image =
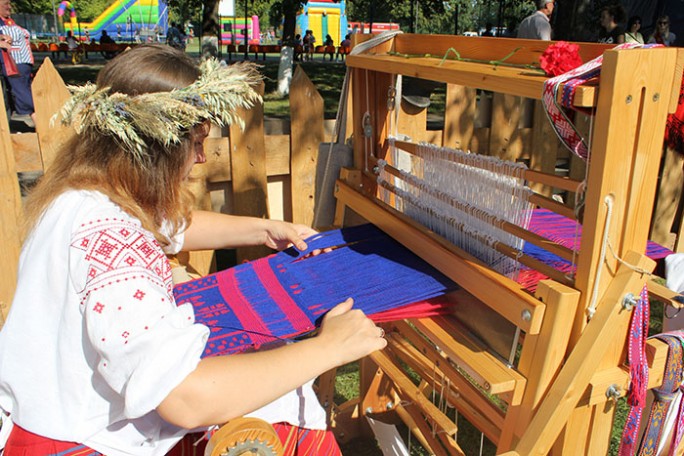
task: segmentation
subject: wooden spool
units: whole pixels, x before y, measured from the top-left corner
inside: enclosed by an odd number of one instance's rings
[[[272,426],[267,422],[257,418],[242,417],[231,421],[222,426],[210,439],[205,450],[204,456],[283,456],[282,444]]]

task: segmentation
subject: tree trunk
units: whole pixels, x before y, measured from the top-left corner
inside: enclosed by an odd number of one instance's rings
[[[220,33],[220,27],[218,19],[218,14],[219,0],[205,0],[202,18],[201,56],[204,58],[209,57],[217,57],[219,52],[218,37]]]
[[[292,45],[295,36],[297,11],[296,7],[290,8],[283,11],[284,15],[283,32],[283,45]],[[297,2],[297,7],[299,4]]]
[[[583,41],[591,41],[596,34],[599,26],[598,24],[589,23],[588,19],[591,17],[590,10],[592,6],[592,0],[570,0],[562,2],[558,2],[556,11],[554,12],[553,23],[553,40]]]
[[[280,96],[285,96],[289,94],[289,88],[292,77],[293,58],[294,52],[294,48],[290,46],[283,46],[281,51],[278,72],[278,83],[277,90]]]
[[[297,9],[293,7],[284,10],[284,17],[282,47],[279,65],[277,91],[282,96],[289,94],[289,88],[292,77],[292,70],[294,51],[293,45],[296,28],[296,17]],[[297,7],[300,5],[297,1]]]

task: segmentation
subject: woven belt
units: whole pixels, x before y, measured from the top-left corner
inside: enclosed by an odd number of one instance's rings
[[[602,55],[568,72],[549,79],[544,84],[542,100],[548,118],[553,128],[560,140],[569,150],[583,159],[587,160],[589,152],[587,143],[574,124],[574,116],[577,109],[573,105],[577,87],[600,75],[603,57]],[[643,45],[631,43],[624,43],[615,47],[616,50],[638,47],[652,47],[655,45]],[[563,87],[560,103],[558,95],[562,85]]]
[[[663,341],[668,344],[668,354],[665,369],[663,383],[661,387],[653,390],[654,398],[646,428],[641,444],[640,455],[656,455],[659,445],[668,434],[665,428],[665,422],[669,413],[675,413],[671,410],[674,400],[682,387],[682,375],[684,368],[684,348],[682,344],[684,336],[684,332],[679,331],[655,335],[654,337]],[[684,402],[680,401],[674,433],[668,454],[673,455],[681,439],[682,431],[684,427],[684,411],[682,406]]]
[[[648,331],[649,313],[649,300],[647,287],[645,284],[640,295],[640,299],[635,307],[631,318],[629,334],[628,359],[630,367],[631,384],[627,399],[630,409],[621,438],[618,456],[634,456],[637,445],[637,438],[643,410],[645,403],[648,380],[648,368],[645,351],[645,347]]]

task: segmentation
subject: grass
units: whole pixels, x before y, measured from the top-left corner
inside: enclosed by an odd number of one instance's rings
[[[345,65],[338,63],[320,60],[319,56],[314,61],[298,63],[310,79],[324,100],[324,115],[326,119],[335,119],[340,92],[345,74]],[[289,119],[290,112],[288,96],[282,97],[276,93],[279,61],[277,55],[267,55],[267,61],[257,60],[265,79],[264,114],[266,118]],[[75,85],[81,85],[87,82],[94,82],[100,69],[107,61],[99,56],[92,56],[82,64],[74,65],[63,56],[53,62],[66,84]],[[43,63],[44,58],[49,56],[49,53],[39,53],[35,55],[37,66]],[[240,57],[231,61],[242,61],[242,55]],[[193,56],[197,57],[196,53],[189,52]]]

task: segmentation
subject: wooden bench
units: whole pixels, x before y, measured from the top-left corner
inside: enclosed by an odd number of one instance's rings
[[[247,47],[248,54],[254,54],[254,59],[257,60],[260,53],[262,56],[262,60],[266,60],[266,54],[271,53],[281,53],[281,45],[256,45],[252,44]],[[236,46],[232,44],[226,45],[226,51],[228,54],[228,59],[232,61],[233,54],[245,53],[246,48],[244,44]]]

